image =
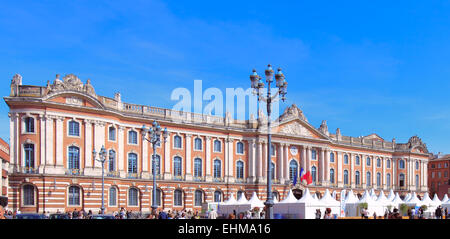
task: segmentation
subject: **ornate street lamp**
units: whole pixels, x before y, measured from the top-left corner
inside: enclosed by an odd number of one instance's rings
[[[152,214],[156,215],[157,204],[156,203],[156,187],[157,189],[156,180],[156,169],[155,165],[156,157],[156,145],[160,144],[161,142],[161,134],[163,137],[165,143],[169,133],[168,133],[167,128],[165,128],[162,132],[160,125],[155,121],[153,121],[152,127],[147,128],[143,124],[142,131],[142,136],[143,140],[146,140],[152,144],[153,151],[152,160],[153,182],[153,186],[152,207],[151,205],[152,210]],[[146,138],[147,132],[148,134],[148,138]]]
[[[275,75],[276,83],[276,87],[278,87],[278,91],[271,97],[271,83],[273,82],[273,78],[274,72],[270,64],[269,64],[267,69],[265,71],[266,81],[268,84],[266,97],[263,96],[264,92],[264,83],[261,79],[263,78],[257,74],[255,69],[253,69],[253,72],[250,76],[251,83],[251,87],[254,89],[253,94],[258,95],[258,101],[263,101],[267,103],[268,125],[268,144],[267,167],[267,199],[265,203],[266,207],[266,219],[273,219],[273,201],[272,188],[271,165],[271,126],[271,122],[270,118],[271,114],[271,103],[276,101],[279,94],[284,103],[285,99],[285,95],[287,94],[287,83],[283,74],[280,67]]]
[[[94,148],[93,152],[93,156],[94,160],[98,161],[102,163],[102,197],[101,210],[101,214],[104,214],[105,210],[104,203],[104,164],[106,160],[107,156],[107,152],[104,146],[103,144],[99,153],[99,158],[97,159],[96,157],[97,153]]]

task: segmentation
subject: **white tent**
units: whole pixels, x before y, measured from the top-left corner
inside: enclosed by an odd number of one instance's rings
[[[359,200],[355,195],[351,189],[347,194],[345,201],[345,213],[346,217],[350,217],[359,216],[358,207],[358,202]]]
[[[336,194],[337,194],[335,190],[333,190],[333,192],[331,194],[332,198],[336,199]]]
[[[313,192],[312,196],[314,199],[318,199],[316,194],[314,193]]]
[[[291,212],[295,212],[295,207],[296,207],[295,203],[298,201],[295,197],[292,192],[292,190],[289,190],[288,195],[282,200],[275,204],[274,203],[273,209],[273,213],[276,214],[283,214],[281,215],[287,214],[291,214]]]
[[[253,192],[251,199],[247,202],[250,203],[251,207],[253,208],[257,207],[261,209],[263,209],[265,205],[264,204],[258,197],[256,193],[257,192]]]
[[[425,192],[423,197],[421,201],[421,205],[425,205],[429,207],[435,204],[433,202],[430,198],[428,192]]]
[[[448,203],[450,202],[447,194],[445,194],[441,202],[443,203],[441,204]]]
[[[315,218],[316,209],[320,209],[320,204],[318,200],[312,197],[308,188],[306,188],[303,194],[303,197],[296,202],[297,206],[294,208],[297,209],[293,212],[297,215],[290,218],[313,219]],[[322,215],[324,215],[324,212],[322,212]]]
[[[382,190],[381,190],[378,197],[376,201],[386,209],[390,204],[391,206],[391,201],[389,201]]]
[[[433,204],[432,202],[432,205],[438,207],[440,205],[442,205],[442,203],[439,199],[437,195],[438,194],[434,194],[434,196],[432,200]]]
[[[373,200],[377,200],[377,196],[375,190],[372,188],[370,191],[370,196],[371,196]]]
[[[340,202],[333,198],[328,189],[326,189],[324,194],[322,198],[319,201],[318,199],[319,208],[321,211],[323,216],[326,209],[326,208],[330,208],[331,210],[331,214],[338,214],[339,216],[340,208]]]
[[[400,204],[404,204],[405,203],[400,197],[398,193],[398,191],[395,195],[394,199],[391,201],[391,205],[395,208],[399,209],[400,205]],[[390,210],[393,211],[393,208]]]
[[[388,200],[391,201],[394,199],[395,195],[394,191],[392,190],[394,189],[391,189],[388,196],[387,197]]]
[[[416,193],[414,191],[413,194],[412,194],[410,199],[406,202],[406,205],[411,206],[419,206],[419,208],[422,204],[423,206],[422,201],[419,200]]]
[[[367,190],[366,190],[364,194],[358,202],[358,204],[363,203],[367,203],[367,209],[369,213],[369,217],[373,215],[374,212],[379,216],[384,214],[383,206],[372,198]]]
[[[236,210],[237,208],[237,202],[233,194],[234,193],[231,193],[229,198],[226,201],[219,203],[218,208],[218,214],[225,215],[227,215],[233,212],[233,210]]]
[[[405,202],[409,201],[410,198],[411,200],[411,195],[412,197],[411,193],[408,193],[403,200]]]

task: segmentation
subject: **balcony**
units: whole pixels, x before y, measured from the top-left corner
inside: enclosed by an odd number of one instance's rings
[[[355,187],[357,189],[361,189],[364,187],[360,184],[356,184]]]
[[[38,170],[33,167],[23,167],[19,169],[20,174],[21,173],[28,174],[38,174]]]
[[[204,182],[205,180],[205,178],[200,176],[194,176],[193,179],[193,181],[200,182]]]
[[[236,178],[235,181],[237,183],[243,183],[246,181],[242,178]]]
[[[173,178],[174,181],[183,181],[183,177],[180,175],[174,175]]]
[[[141,176],[137,173],[127,173],[127,174],[126,178],[131,179],[139,179],[140,177]]]
[[[114,177],[119,178],[120,177],[120,173],[117,171],[109,171],[111,172],[107,172],[106,177]]]
[[[161,180],[162,178],[163,177],[159,174],[155,175],[155,177],[156,180]],[[151,173],[150,178],[152,180],[153,180],[153,176]]]
[[[81,176],[82,174],[80,170],[81,169],[66,169],[65,171],[65,175],[68,175]]]
[[[272,179],[272,183],[275,184],[280,184],[280,180],[278,179]]]
[[[224,178],[213,178],[213,182],[224,182]]]

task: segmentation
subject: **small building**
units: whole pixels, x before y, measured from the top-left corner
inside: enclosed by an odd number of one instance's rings
[[[450,160],[450,154],[446,154],[438,153],[437,155],[433,155],[432,159],[429,160],[428,175],[429,180],[428,182],[429,192],[431,196],[437,193],[439,198],[442,199],[445,194],[450,194],[450,166],[449,168]]]
[[[9,144],[2,139],[0,137],[0,204],[4,207],[6,207],[8,203],[8,171],[10,159],[9,152]]]

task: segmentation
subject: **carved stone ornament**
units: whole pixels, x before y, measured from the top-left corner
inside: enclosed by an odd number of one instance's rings
[[[293,156],[297,155],[298,151],[298,148],[294,146],[291,146],[290,149],[290,151]]]
[[[287,108],[286,108],[282,115],[279,117],[279,121],[283,121],[287,119],[295,118],[299,118],[307,122],[307,120],[303,113],[296,105],[297,104],[294,104]]]
[[[284,133],[294,135],[305,136],[312,137],[313,136],[311,132],[306,128],[299,123],[298,122],[294,122],[286,125],[279,131],[282,133]]]
[[[93,87],[90,82],[89,78],[84,86],[83,82],[74,74],[69,74],[63,77],[63,81],[60,80],[60,77],[58,73],[52,85],[47,85],[48,94],[49,93],[68,90],[82,92],[90,95],[95,96],[95,91]]]

